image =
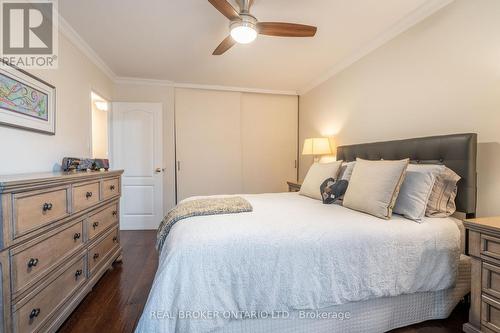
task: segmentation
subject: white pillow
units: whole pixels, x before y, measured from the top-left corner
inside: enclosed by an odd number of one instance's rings
[[[392,215],[392,211],[409,162],[409,159],[394,161],[387,160],[377,161],[370,161],[357,158],[347,190],[343,200],[343,206],[352,209],[373,215],[380,218],[389,219]]]
[[[329,163],[314,163],[310,168],[302,184],[300,189],[299,194],[315,199],[322,200],[321,195],[320,187],[323,182],[328,178],[332,178],[336,179],[342,163],[342,161],[337,161]]]
[[[401,187],[393,212],[402,215],[407,218],[419,222],[425,215],[427,206],[437,175],[444,169],[444,165],[420,165],[410,164],[407,170],[405,179]]]

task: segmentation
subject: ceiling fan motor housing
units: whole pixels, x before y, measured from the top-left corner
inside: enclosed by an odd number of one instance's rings
[[[237,19],[230,22],[230,30],[237,27],[242,26],[251,28],[257,31],[257,19],[253,16],[249,14],[245,13],[241,13],[240,16],[241,20]]]

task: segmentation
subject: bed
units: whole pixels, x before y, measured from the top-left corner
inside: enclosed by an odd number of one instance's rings
[[[470,260],[463,253],[463,227],[459,219],[452,218],[427,218],[420,224],[396,215],[388,222],[338,205],[324,205],[320,202],[291,192],[243,196],[254,206],[251,213],[192,217],[174,225],[160,254],[159,265],[147,303],[137,327],[137,332],[381,332],[430,319],[445,318],[470,290]],[[475,134],[453,135],[338,147],[337,158],[350,162],[357,157],[368,159],[396,159],[409,157],[417,163],[443,163],[461,176],[456,203],[459,211],[470,216],[476,212],[476,151],[477,139]]]

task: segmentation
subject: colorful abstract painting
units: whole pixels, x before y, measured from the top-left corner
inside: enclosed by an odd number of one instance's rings
[[[0,73],[0,109],[2,109],[23,114],[29,116],[46,121],[48,121],[48,95],[28,85],[22,83],[10,77]]]

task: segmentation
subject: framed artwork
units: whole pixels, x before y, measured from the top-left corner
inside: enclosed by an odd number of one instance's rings
[[[55,135],[55,108],[56,102],[55,87],[22,70],[6,64],[2,62],[0,65],[0,125],[15,127],[48,134]]]

